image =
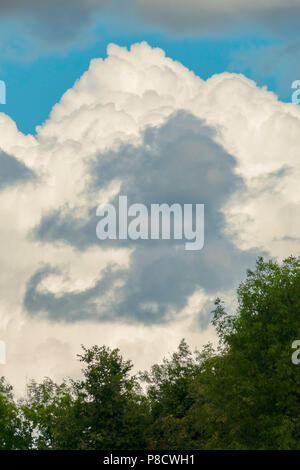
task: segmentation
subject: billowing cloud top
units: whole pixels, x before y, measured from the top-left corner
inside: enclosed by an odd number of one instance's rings
[[[161,49],[153,49],[145,43],[132,45],[130,50],[113,45],[108,46],[108,58],[91,60],[90,68],[62,98],[52,111],[48,121],[37,129],[37,136],[24,135],[18,131],[14,122],[4,114],[0,113],[0,166],[5,169],[0,178],[1,248],[0,304],[1,314],[0,336],[8,345],[8,375],[16,382],[21,370],[30,375],[65,373],[69,369],[71,353],[82,343],[103,342],[124,347],[127,352],[134,350],[139,360],[150,354],[152,360],[165,344],[171,347],[184,335],[203,342],[211,334],[206,325],[211,302],[219,292],[228,297],[247,267],[251,267],[257,255],[263,253],[279,257],[298,252],[300,243],[299,197],[298,184],[300,175],[299,150],[300,110],[296,105],[283,103],[273,94],[241,75],[222,73],[204,81],[179,63],[167,58]],[[127,194],[131,202],[206,203],[206,239],[202,252],[186,252],[179,246],[162,242],[156,244],[104,243],[96,238],[96,206],[102,202],[115,201],[119,194]]]

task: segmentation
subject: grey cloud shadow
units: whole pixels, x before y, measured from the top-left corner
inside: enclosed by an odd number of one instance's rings
[[[122,180],[121,194],[127,195],[129,203],[139,202],[148,205],[152,203],[202,203],[206,204],[205,219],[205,246],[200,252],[187,252],[181,243],[158,241],[143,241],[139,243],[127,241],[97,241],[95,230],[98,219],[95,213],[95,207],[90,208],[91,220],[74,220],[71,215],[60,212],[49,214],[35,230],[33,236],[40,241],[48,243],[64,242],[84,251],[87,247],[98,244],[104,247],[134,247],[130,269],[109,271],[95,284],[95,289],[89,290],[76,299],[76,309],[79,305],[82,312],[80,319],[93,318],[98,321],[115,320],[148,324],[163,323],[172,318],[172,314],[185,306],[188,297],[198,289],[202,289],[211,294],[221,290],[231,289],[242,277],[246,269],[254,265],[256,257],[262,253],[240,251],[223,233],[225,222],[221,208],[236,191],[243,191],[243,181],[235,174],[236,160],[214,141],[215,132],[196,118],[183,112],[179,112],[168,120],[163,126],[146,130],[143,145],[137,148],[130,146],[121,146],[119,151],[99,155],[91,166],[94,190],[102,188],[118,177]],[[69,293],[64,296],[64,311],[61,307],[61,300],[50,293],[36,295],[40,279],[35,278],[35,283],[28,283],[25,306],[28,312],[33,315],[40,310],[47,310],[49,318],[57,319],[58,313],[67,321],[74,321],[70,308],[73,303]],[[123,283],[115,294],[112,302],[100,310],[94,302],[103,286],[111,285],[117,281]],[[87,303],[87,316],[84,315],[84,303]]]
[[[56,45],[61,45],[74,43],[80,37],[81,33],[91,26],[94,16],[110,5],[109,0],[29,0],[11,0],[8,2],[0,2],[0,15],[1,19],[7,19],[12,18],[22,23],[23,29],[27,29],[28,33],[47,47],[51,44]]]
[[[182,0],[169,2],[161,1],[155,4],[149,0],[129,0],[125,3],[121,0],[54,0],[10,0],[9,2],[1,1],[0,6],[0,17],[5,20],[12,18],[21,24],[20,32],[23,36],[25,31],[37,42],[41,42],[46,49],[52,46],[62,46],[82,41],[96,21],[106,18],[113,20],[122,21],[126,18],[128,26],[134,27],[137,31],[145,30],[166,33],[181,37],[206,36],[222,37],[230,35],[243,35],[255,32],[263,35],[296,37],[300,26],[300,4],[293,6],[283,4],[279,6],[253,5],[245,9],[241,9],[236,5],[230,5],[225,9],[213,4],[209,5],[203,0],[195,0],[195,6],[183,9],[179,6]]]
[[[27,181],[35,178],[35,176],[31,169],[27,167],[21,162],[14,157],[0,150],[0,191],[14,185],[18,183]]]
[[[209,4],[204,0],[194,0],[194,7],[190,1],[183,9],[181,0],[174,0],[166,2],[161,1],[154,4],[147,0],[133,0],[134,8],[138,15],[147,23],[155,26],[161,31],[166,31],[175,36],[180,36],[184,35],[189,37],[200,36],[208,37],[212,35],[216,37],[223,37],[227,35],[244,36],[253,33],[271,37],[297,37],[300,25],[300,5],[290,5],[286,2],[281,5],[272,5],[264,0],[248,4],[244,9],[241,1],[241,7],[234,2],[228,1],[225,8],[213,1]]]

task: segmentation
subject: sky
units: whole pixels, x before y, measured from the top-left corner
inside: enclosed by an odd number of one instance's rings
[[[300,173],[299,151],[300,107],[292,98],[292,83],[300,78],[300,45],[298,37],[300,18],[300,0],[255,0],[247,3],[241,0],[185,0],[113,0],[44,0],[12,0],[0,2],[0,79],[6,83],[6,104],[0,104],[0,215],[1,219],[0,338],[6,345],[6,364],[0,365],[0,375],[5,375],[21,394],[27,381],[50,376],[56,380],[80,373],[76,358],[82,345],[104,344],[118,348],[142,370],[174,350],[184,336],[194,349],[217,340],[210,322],[214,299],[221,296],[228,310],[236,310],[236,288],[259,256],[280,260],[291,255],[298,256],[300,241],[299,199],[298,185]],[[205,204],[205,241],[202,251],[186,251],[180,243],[161,241],[98,240],[96,206],[109,202],[116,205],[120,195],[126,195],[131,204]]]

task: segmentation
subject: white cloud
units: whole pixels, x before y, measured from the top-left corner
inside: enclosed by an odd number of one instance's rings
[[[20,388],[26,378],[48,375],[59,377],[79,370],[73,359],[82,344],[103,343],[120,347],[136,361],[139,368],[160,359],[161,355],[173,349],[183,336],[198,346],[214,337],[213,331],[194,328],[197,314],[214,295],[202,291],[198,302],[192,294],[182,311],[175,312],[166,325],[129,324],[122,320],[98,322],[94,319],[69,323],[63,321],[50,322],[42,311],[30,315],[24,311],[23,301],[29,279],[43,266],[49,265],[58,271],[46,273],[38,290],[58,296],[91,290],[108,265],[118,266],[125,271],[131,271],[132,251],[129,247],[104,249],[99,246],[91,246],[80,250],[61,240],[45,242],[34,239],[31,233],[44,216],[59,209],[62,214],[73,214],[78,217],[87,217],[90,203],[97,205],[113,188],[101,196],[97,189],[93,190],[90,166],[99,154],[109,156],[109,151],[118,151],[122,144],[131,144],[135,149],[143,143],[143,132],[149,126],[161,127],[174,112],[181,110],[191,113],[216,130],[216,141],[237,160],[236,172],[244,180],[244,187],[225,204],[223,210],[227,220],[226,231],[239,248],[264,250],[273,256],[283,257],[298,252],[300,245],[299,193],[298,186],[300,171],[298,144],[300,125],[300,107],[280,102],[274,94],[258,87],[244,76],[226,73],[214,76],[205,82],[179,63],[165,57],[164,52],[142,43],[132,46],[130,51],[114,45],[108,46],[108,58],[93,60],[89,69],[63,97],[53,110],[48,121],[39,129],[36,137],[23,135],[5,114],[0,114],[0,149],[23,163],[35,173],[36,179],[8,186],[0,192],[1,241],[0,260],[0,338],[7,342],[7,365],[0,370]],[[109,291],[92,299],[100,304],[113,300],[113,294]]]

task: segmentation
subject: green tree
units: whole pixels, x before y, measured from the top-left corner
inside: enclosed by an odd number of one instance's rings
[[[183,339],[179,345],[178,350],[172,354],[171,359],[164,358],[162,364],[156,364],[152,366],[150,372],[143,372],[140,377],[148,386],[148,395],[151,405],[152,415],[154,419],[171,415],[177,418],[182,418],[190,407],[193,401],[189,394],[190,388],[190,382],[199,372],[200,366],[195,355],[195,358],[185,340]]]
[[[43,382],[39,384],[33,380],[27,387],[27,399],[20,402],[20,407],[22,411],[27,428],[32,436],[31,443],[31,448],[36,449],[74,448],[74,442],[76,434],[74,431],[74,420],[71,420],[74,406],[74,400],[71,388],[66,382],[58,385],[47,377]]]
[[[94,346],[90,349],[83,348],[83,354],[79,357],[84,366],[83,373],[84,379],[73,383],[77,398],[77,405],[81,411],[81,419],[84,426],[84,438],[81,443],[84,448],[99,449],[109,449],[118,450],[131,449],[135,450],[145,448],[146,444],[146,433],[149,416],[148,404],[142,393],[136,376],[132,374],[132,363],[123,359],[118,349],[110,350],[111,348]]]
[[[178,350],[169,358],[164,358],[162,364],[154,364],[149,372],[141,373],[141,379],[146,382],[148,386],[147,393],[151,408],[152,421],[151,430],[151,446],[157,449],[161,449],[166,448],[170,450],[183,449],[194,449],[199,447],[199,439],[205,432],[203,428],[202,422],[195,422],[192,411],[197,403],[199,404],[199,394],[195,390],[199,392],[198,383],[198,379],[201,375],[205,367],[206,360],[211,356],[212,350],[210,344],[205,348],[201,354],[197,350],[193,355],[184,338],[179,345]]]
[[[149,417],[148,402],[142,394],[136,377],[131,374],[132,362],[124,360],[117,349],[111,350],[105,347],[95,346],[89,349],[83,348],[83,354],[78,357],[84,365],[82,379],[58,385],[48,378],[41,385],[33,382],[29,385],[27,398],[22,405],[23,412],[33,437],[33,447],[40,449],[108,449],[115,450],[138,449],[145,448],[146,444],[147,421]]]
[[[5,379],[2,377],[0,380],[0,450],[14,450],[25,449],[29,446],[30,437],[21,418],[18,407],[14,400],[12,387],[6,383]]]
[[[202,378],[207,399],[213,413],[216,424],[215,433],[207,445],[214,448],[273,449],[300,449],[300,379],[299,368],[291,362],[292,342],[300,337],[300,260],[290,257],[281,264],[271,261],[265,262],[261,257],[257,262],[255,271],[248,271],[247,278],[238,288],[238,312],[234,315],[227,314],[223,305],[218,299],[214,315],[214,321],[222,347],[222,354],[213,360]]]

